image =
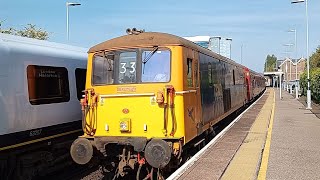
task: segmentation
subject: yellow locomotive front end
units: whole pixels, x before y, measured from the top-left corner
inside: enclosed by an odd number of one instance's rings
[[[94,137],[143,137],[148,139],[155,138],[173,138],[182,137],[183,133],[181,128],[176,127],[176,120],[181,118],[177,117],[173,120],[175,122],[172,126],[172,115],[170,112],[173,107],[175,112],[182,108],[179,102],[179,97],[174,96],[175,91],[179,86],[179,80],[173,76],[171,69],[176,68],[175,76],[178,76],[178,62],[172,63],[172,55],[180,48],[172,47],[155,47],[147,48],[137,48],[107,51],[90,54],[90,59],[92,59],[92,70],[88,69],[89,75],[92,79],[88,81],[87,87],[94,90],[98,97],[97,102],[97,125],[95,129]],[[168,110],[164,115],[164,108]],[[169,106],[174,103],[174,107]],[[177,112],[176,116],[180,116]]]
[[[107,162],[114,162],[108,171],[117,170],[116,176],[125,176],[127,166],[131,169],[141,168],[145,163],[150,165],[155,168],[162,168],[181,156],[182,148],[185,136],[183,96],[175,94],[183,90],[183,46],[161,44],[157,43],[153,44],[151,39],[144,43],[131,43],[127,41],[133,38],[136,41],[142,40],[136,35],[128,35],[103,44],[98,45],[90,49],[87,70],[87,78],[85,96],[82,101],[83,121],[83,125],[84,135],[78,138],[73,144],[71,148],[71,154],[75,162],[82,164],[88,163],[92,157],[95,149],[105,157]]]

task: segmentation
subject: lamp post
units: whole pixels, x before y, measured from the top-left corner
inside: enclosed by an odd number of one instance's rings
[[[292,73],[291,69],[292,71],[292,67],[293,61],[291,60],[292,58],[291,59],[290,54],[288,57],[289,67],[290,65],[289,70],[289,74],[286,69],[287,77],[287,91],[291,93],[289,94],[292,94],[292,82],[291,84],[292,78]],[[294,45],[295,44],[290,43],[282,45],[285,46],[290,47]],[[287,52],[291,52],[288,48]],[[288,62],[287,64],[286,62],[286,68],[287,66]],[[289,84],[290,81],[290,85]],[[289,89],[290,86],[290,90]]]
[[[295,1],[291,1],[292,4],[305,2],[306,24],[306,53],[307,63],[307,85],[307,108],[305,109],[312,109],[311,106],[311,99],[310,82],[310,73],[309,56],[309,32],[308,15],[308,1],[306,0],[297,0]]]
[[[295,86],[296,95],[296,99],[298,99],[298,75],[297,68],[298,64],[297,61],[298,63],[297,52],[297,33],[296,29],[291,29],[287,31],[290,33],[292,33],[293,31],[294,35],[294,40],[295,44],[294,42],[295,48],[295,58],[296,60],[295,65],[295,69],[296,73],[295,73],[296,75],[295,80],[295,84],[296,88]]]
[[[229,57],[231,60],[231,54],[232,50],[231,52],[231,46],[232,38],[226,38],[226,41],[230,41],[229,46]]]
[[[240,53],[241,51],[240,57],[241,63],[242,65],[242,57],[243,53],[242,55],[243,48],[243,44],[241,44],[241,50]]]
[[[68,42],[69,40],[69,6],[77,6],[82,5],[80,3],[76,3],[66,2],[66,23],[67,37]]]

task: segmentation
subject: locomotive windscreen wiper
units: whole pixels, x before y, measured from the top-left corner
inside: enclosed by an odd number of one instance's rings
[[[143,61],[142,59],[143,67],[143,75],[144,73],[145,65],[151,58],[159,48],[158,46],[154,46],[153,50],[148,53],[144,59]]]

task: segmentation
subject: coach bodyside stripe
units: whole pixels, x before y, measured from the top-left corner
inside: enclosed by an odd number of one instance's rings
[[[55,138],[60,137],[66,135],[67,135],[78,132],[82,131],[82,129],[78,129],[80,130],[76,130],[63,133],[59,134],[46,137],[38,139],[36,139],[34,140],[21,143],[20,143],[13,145],[8,146],[0,148],[0,152],[1,151],[14,148],[30,144],[43,141],[46,140]]]

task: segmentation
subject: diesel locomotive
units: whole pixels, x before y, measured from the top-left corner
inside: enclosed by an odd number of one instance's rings
[[[85,95],[81,101],[83,116],[83,126],[84,134],[74,141],[71,147],[70,152],[74,161],[79,164],[86,164],[94,157],[104,158],[107,165],[107,171],[114,172],[116,177],[125,176],[129,171],[137,170],[137,180],[142,167],[148,167],[146,171],[150,174],[154,168],[158,172],[162,169],[176,167],[183,159],[182,154],[190,147],[194,147],[202,143],[204,135],[214,134],[213,126],[226,117],[257,97],[266,88],[263,76],[225,57],[219,55],[192,42],[177,36],[164,33],[139,31],[135,29],[129,30],[126,35],[109,40],[90,48],[88,54],[87,77]]]

